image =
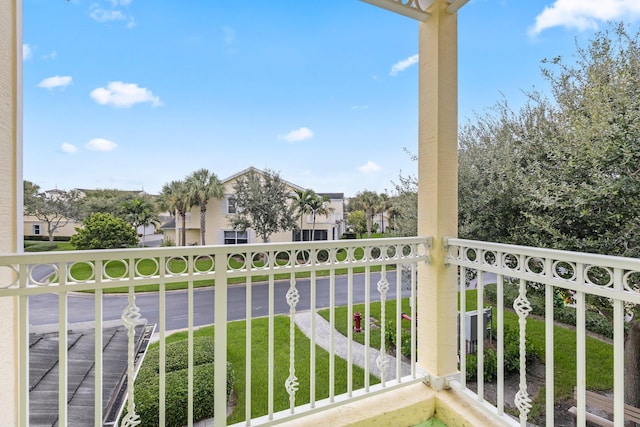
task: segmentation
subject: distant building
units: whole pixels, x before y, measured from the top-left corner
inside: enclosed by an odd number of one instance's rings
[[[236,214],[234,200],[234,185],[236,181],[251,171],[261,174],[265,173],[253,167],[250,167],[221,181],[225,198],[209,200],[206,213],[206,228],[205,241],[209,244],[230,244],[261,243],[260,238],[256,238],[255,230],[249,229],[245,232],[233,230],[229,223],[229,218]],[[313,240],[339,240],[345,230],[346,224],[344,218],[344,193],[317,193],[329,197],[328,207],[334,210],[327,216],[317,215],[316,220]],[[198,206],[194,206],[186,216],[186,245],[198,245],[200,241],[200,210]],[[179,242],[182,229],[181,219],[173,217],[160,227],[165,237],[168,237],[175,242]],[[288,242],[300,240],[300,233],[297,229],[272,234],[269,239],[270,242]],[[302,236],[305,241],[310,240],[313,223],[312,215],[306,215],[303,219]],[[294,190],[303,190],[303,188],[290,182],[284,181],[294,194]],[[300,222],[298,218],[298,229]]]

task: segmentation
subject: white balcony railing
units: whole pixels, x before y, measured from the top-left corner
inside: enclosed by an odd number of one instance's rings
[[[293,417],[421,380],[415,369],[416,325],[411,326],[411,368],[408,376],[402,374],[400,346],[396,350],[397,362],[390,366],[385,341],[385,307],[395,298],[395,334],[401,334],[401,294],[415,302],[417,264],[428,261],[429,240],[425,238],[384,239],[227,246],[179,247],[0,255],[0,298],[15,297],[19,307],[18,342],[21,363],[19,367],[20,420],[29,420],[30,410],[30,334],[34,324],[55,322],[58,342],[68,342],[70,325],[82,321],[91,321],[96,332],[93,354],[93,425],[102,425],[105,414],[103,384],[105,361],[102,331],[114,318],[121,318],[128,331],[127,386],[126,417],[122,425],[136,425],[135,395],[132,378],[137,370],[135,340],[135,329],[141,317],[155,324],[159,346],[159,425],[165,425],[167,375],[165,364],[167,357],[165,338],[173,328],[186,328],[188,337],[188,424],[192,426],[194,410],[194,332],[201,323],[215,323],[214,347],[215,367],[214,414],[227,414],[226,370],[228,335],[226,321],[238,318],[246,319],[246,355],[243,376],[246,380],[244,425],[258,425],[288,417]],[[379,330],[364,321],[364,352],[373,353],[370,342],[375,333],[380,335],[381,351],[376,363],[381,370],[379,385],[369,380],[375,368],[365,356],[363,385],[358,390],[353,385],[352,317],[354,303],[364,303],[363,319],[369,319],[371,302],[381,302]],[[69,359],[68,345],[59,345],[57,349],[57,425],[74,425],[69,409],[71,368],[75,362]],[[347,388],[344,394],[336,393],[335,334],[337,305],[347,305]],[[302,378],[296,372],[296,343],[294,321],[300,311],[310,312],[311,318],[309,377]],[[315,350],[320,337],[315,334],[315,315],[320,308],[329,308],[329,366],[325,377],[316,365]],[[265,315],[268,320],[268,348],[264,358],[252,356],[252,319]],[[275,321],[278,311],[289,316],[289,348],[274,348]],[[266,388],[257,395],[251,393],[252,365],[267,364]],[[281,383],[276,381],[274,358],[276,352],[288,352],[289,376]],[[186,311],[175,314],[171,289],[182,282]],[[278,388],[286,388],[290,407],[280,411],[274,397]],[[308,403],[295,400],[300,383],[309,384],[310,394]],[[252,409],[258,399],[268,402],[266,412],[257,417]],[[316,396],[316,384],[327,381],[327,396]],[[203,281],[215,287],[203,294],[197,287]],[[142,293],[140,287],[156,285],[158,292]],[[117,297],[106,293],[116,288],[127,295]],[[226,425],[226,417],[215,417],[215,425]],[[231,300],[231,291],[240,293],[241,298]],[[411,318],[416,319],[415,304],[411,304]],[[266,287],[265,295],[257,293],[258,286]]]
[[[514,404],[518,411],[521,425],[526,425],[533,398],[528,394],[525,354],[525,341],[527,321],[531,311],[530,292],[544,295],[544,411],[547,426],[554,426],[554,356],[565,355],[569,351],[554,341],[554,296],[560,291],[572,297],[571,307],[575,307],[576,322],[575,335],[576,349],[575,370],[577,425],[585,425],[585,392],[587,385],[587,330],[586,326],[587,296],[597,296],[610,304],[613,326],[613,366],[609,367],[613,373],[614,425],[624,426],[624,358],[625,310],[640,303],[640,260],[633,259],[464,240],[451,238],[446,240],[445,249],[449,252],[445,262],[459,267],[460,291],[460,307],[466,307],[465,293],[472,278],[477,285],[477,308],[487,306],[484,294],[484,284],[496,283],[497,369],[497,390],[491,401],[485,396],[486,392],[483,365],[484,339],[477,339],[477,383],[473,392],[467,388],[465,358],[461,358],[461,378],[457,386],[473,394],[481,406],[490,406],[496,415],[505,416],[504,330],[505,320],[504,297],[507,286],[518,288],[518,296],[512,306],[518,318],[520,365],[519,385]],[[469,345],[465,342],[466,316],[460,316],[460,349]],[[479,318],[477,322],[477,338],[485,335],[485,326]],[[589,362],[597,365],[605,362],[592,358]]]

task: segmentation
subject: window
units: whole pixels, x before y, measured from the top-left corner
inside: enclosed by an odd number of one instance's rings
[[[41,228],[40,224],[34,224],[32,227],[33,235],[41,235]]]
[[[224,231],[224,245],[239,244],[244,244],[248,243],[248,235],[246,231],[236,231],[233,230],[229,231]]]
[[[314,241],[328,240],[328,234],[327,230],[314,230]],[[302,235],[304,241],[310,241],[311,232],[312,231],[308,229],[304,229]],[[293,241],[300,241],[300,230],[293,230]]]
[[[236,199],[235,197],[228,197],[227,200],[227,213],[230,214],[236,214],[237,212]]]

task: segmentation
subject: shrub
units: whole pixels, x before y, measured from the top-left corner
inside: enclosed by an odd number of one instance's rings
[[[520,363],[519,332],[505,324],[504,327],[504,373],[507,375],[519,371]],[[497,351],[493,348],[485,348],[484,353],[484,381],[491,381],[497,377]],[[466,354],[466,379],[473,382],[477,377],[477,356],[474,354]],[[525,337],[525,343],[526,359],[527,363],[532,362],[535,357],[533,346],[528,337]]]
[[[586,329],[592,332],[611,338],[613,337],[613,326],[611,321],[601,313],[589,310],[585,314],[585,325]],[[574,326],[576,326],[576,308],[569,306],[557,306],[557,294],[554,294],[554,319],[559,322]],[[526,294],[532,306],[532,314],[543,316],[545,315],[545,300],[543,295],[537,291]],[[518,286],[504,284],[504,307],[513,308],[513,301],[518,297]],[[484,288],[486,298],[493,303],[497,303],[496,284],[488,285]]]
[[[57,243],[43,242],[41,243],[35,243],[25,244],[25,252],[39,252],[52,251],[56,249],[57,247]]]
[[[188,392],[188,340],[182,340],[167,344],[165,369],[166,375],[166,425],[178,426],[187,425],[188,408],[187,404]],[[193,371],[194,421],[214,417],[214,363],[213,352],[214,342],[212,337],[195,337],[193,344]],[[158,426],[159,402],[159,348],[155,347],[148,350],[143,364],[136,379],[136,412],[140,415],[141,425],[148,426]],[[227,363],[227,385],[226,394],[228,399],[232,392],[235,380],[235,374],[230,363]]]
[[[176,246],[175,242],[173,240],[170,236],[166,236],[161,242],[160,246],[163,247],[169,247]]]
[[[133,227],[124,220],[107,213],[95,213],[83,220],[83,228],[76,228],[76,234],[71,237],[70,242],[73,246],[80,250],[95,249],[111,249],[131,247],[137,246],[138,242],[137,234]]]

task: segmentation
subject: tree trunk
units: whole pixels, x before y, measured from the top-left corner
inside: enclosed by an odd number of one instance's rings
[[[625,403],[636,407],[640,407],[640,319],[635,318],[629,323],[628,335],[625,344],[625,362],[624,366],[625,374],[625,382],[624,386],[625,392]]]
[[[54,233],[55,228],[53,228],[51,227],[51,223],[47,223],[47,230],[50,244],[54,242],[53,232]]]
[[[182,214],[181,216],[182,220],[182,230],[181,232],[182,246],[186,246],[186,214]]]
[[[206,228],[205,230],[206,220],[206,207],[204,208],[200,207],[200,225],[201,241],[201,245],[205,246],[205,234]]]

